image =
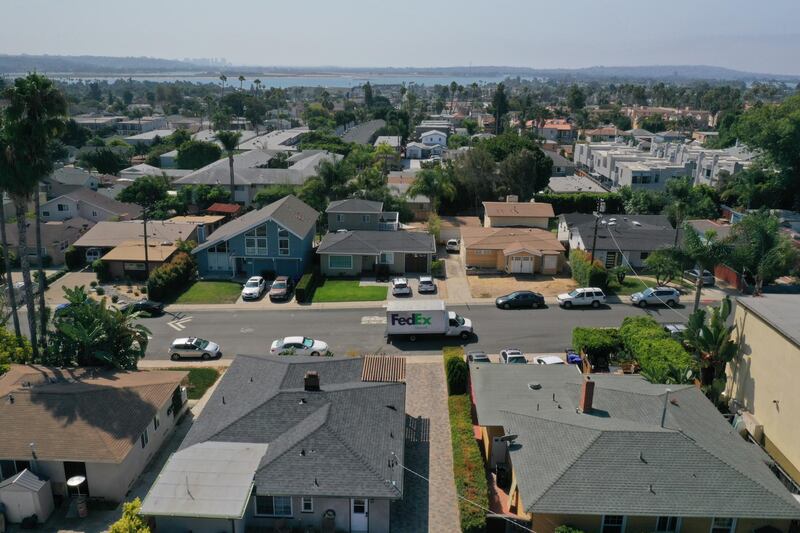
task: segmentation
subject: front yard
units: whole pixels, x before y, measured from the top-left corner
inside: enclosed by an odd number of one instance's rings
[[[239,283],[227,281],[195,281],[190,287],[179,296],[173,303],[178,304],[220,304],[235,303],[239,298],[242,288]]]
[[[387,296],[388,288],[384,286],[361,286],[359,280],[334,280],[326,279],[316,288],[313,297],[313,303],[338,302],[369,301],[380,301],[385,300]]]
[[[561,293],[570,291],[578,285],[568,275],[562,274],[553,276],[538,274],[534,276],[492,275],[468,275],[467,279],[472,297],[479,298],[495,298],[519,290],[531,290],[547,296],[555,296]]]

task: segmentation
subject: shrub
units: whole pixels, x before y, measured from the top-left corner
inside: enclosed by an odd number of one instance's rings
[[[76,270],[82,267],[85,261],[85,255],[79,250],[73,246],[69,246],[64,255],[66,268],[70,270]]]
[[[100,259],[96,259],[92,264],[92,269],[96,274],[99,282],[104,283],[110,281],[111,276],[109,268],[107,263],[104,262]]]
[[[311,272],[303,275],[295,288],[295,297],[298,302],[308,302],[312,298],[317,281],[315,273]]]
[[[105,290],[102,286],[98,286],[95,290],[96,294],[101,296],[105,294]]]
[[[584,533],[583,530],[575,528],[571,526],[565,525],[560,525],[555,529],[555,533]]]
[[[692,380],[686,375],[690,370],[692,375],[696,369],[696,362],[690,353],[685,350],[681,343],[670,337],[668,333],[651,317],[647,316],[627,317],[623,322],[619,331],[620,343],[627,354],[638,362],[643,376],[653,383],[684,383]]]
[[[468,366],[464,359],[463,349],[459,347],[454,349],[443,350],[446,380],[449,395],[465,394],[467,390],[468,374]]]
[[[476,503],[485,509],[489,507],[488,498],[488,488],[482,454],[474,437],[471,413],[471,404],[469,395],[463,394],[448,397],[448,403],[453,453],[453,471],[457,493],[460,497],[458,501],[461,531],[467,533],[475,533],[484,532],[486,527],[486,512],[472,503]]]
[[[98,282],[94,280],[90,282],[90,287],[95,288],[93,287],[97,287],[98,283]]]
[[[596,287],[605,288],[608,283],[608,273],[604,266],[598,261],[590,261],[591,256],[583,250],[574,249],[570,253],[569,257],[572,277],[581,287]]]
[[[196,265],[192,257],[187,252],[178,252],[169,263],[163,264],[151,272],[147,282],[147,289],[148,293],[153,299],[160,300],[176,296],[178,294],[196,278]]]
[[[440,277],[444,276],[445,270],[445,265],[443,260],[437,259],[433,259],[431,267],[431,272],[433,276]]]
[[[572,340],[573,348],[579,351],[583,351],[591,359],[600,358],[608,360],[612,358],[618,351],[620,347],[620,341],[617,328],[597,328],[577,327],[573,329]]]
[[[119,300],[119,296],[115,294],[111,296],[111,299],[112,303],[117,303]]]

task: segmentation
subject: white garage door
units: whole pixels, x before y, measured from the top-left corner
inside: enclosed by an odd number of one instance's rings
[[[555,271],[558,266],[558,256],[552,255],[545,255],[543,261],[543,270],[549,272]]]
[[[529,256],[514,256],[510,258],[511,260],[510,269],[512,273],[533,273],[533,258]]]

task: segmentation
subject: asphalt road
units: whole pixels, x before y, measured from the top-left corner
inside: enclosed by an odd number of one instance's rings
[[[456,338],[436,338],[416,341],[394,340],[387,345],[385,335],[385,316],[382,309],[292,310],[260,311],[198,311],[141,320],[153,332],[147,355],[148,359],[169,359],[168,349],[172,339],[184,336],[197,336],[220,343],[226,359],[240,353],[256,354],[267,353],[271,342],[276,338],[293,335],[303,335],[326,341],[336,355],[359,355],[373,353],[402,353],[406,355],[438,354],[443,346],[463,344],[467,349],[479,349],[496,354],[505,346],[517,347],[527,353],[562,352],[571,345],[572,328],[576,326],[619,326],[624,317],[649,313],[659,322],[685,322],[677,312],[666,309],[643,310],[624,304],[615,304],[604,308],[564,310],[556,306],[535,310],[499,310],[492,306],[457,306],[450,309],[472,320],[477,335],[467,342]],[[680,312],[688,316],[688,311],[682,307]]]

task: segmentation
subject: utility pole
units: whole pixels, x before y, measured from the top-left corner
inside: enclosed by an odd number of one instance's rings
[[[144,252],[145,274],[145,283],[149,278],[149,263],[148,244],[147,237],[148,239],[147,230],[147,208],[143,208],[142,213],[144,232]]]
[[[598,227],[602,215],[605,211],[605,204],[604,200],[600,199],[597,204],[597,210],[595,213],[595,220],[593,238],[591,252],[590,257],[590,263],[593,263],[597,237]]]

